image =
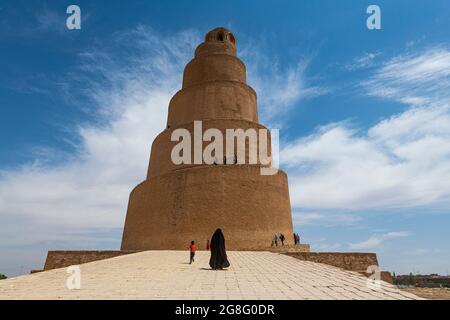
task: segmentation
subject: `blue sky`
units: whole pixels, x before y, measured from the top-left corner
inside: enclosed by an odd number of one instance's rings
[[[217,3],[210,1],[130,1],[10,1],[0,0],[0,253],[0,274],[17,275],[42,266],[47,249],[70,249],[119,248],[129,191],[145,177],[151,143],[156,134],[164,128],[169,98],[180,88],[182,71],[206,32],[218,26],[230,28],[237,37],[239,56],[247,64],[249,84],[258,92],[260,120],[270,128],[280,128],[282,168],[288,173],[295,228],[313,250],[376,251],[383,269],[398,272],[447,273],[450,268],[449,233],[450,215],[450,6],[447,1],[232,1]],[[82,15],[82,30],[68,30],[65,25],[69,4],[79,4]],[[380,5],[382,15],[382,30],[368,30],[366,8],[371,4]]]

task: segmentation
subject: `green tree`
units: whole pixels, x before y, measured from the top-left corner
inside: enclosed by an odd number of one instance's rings
[[[4,276],[6,275],[0,273],[0,280],[6,279],[7,277],[8,276]]]
[[[412,273],[413,272],[410,272],[409,277],[409,281],[408,281],[410,286],[414,286],[415,284],[414,277]]]

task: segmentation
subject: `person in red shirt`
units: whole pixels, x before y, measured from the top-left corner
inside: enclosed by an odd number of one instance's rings
[[[190,251],[190,263],[191,265],[194,261],[195,253],[197,249],[197,246],[195,245],[195,241],[191,241],[191,243],[189,247]]]

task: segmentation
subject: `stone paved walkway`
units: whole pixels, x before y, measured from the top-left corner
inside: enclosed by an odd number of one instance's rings
[[[338,268],[318,263],[302,261],[280,254],[265,252],[228,252],[231,267],[225,271],[212,271],[208,267],[209,252],[197,252],[195,264],[188,264],[188,252],[174,251],[148,251],[81,265],[81,290],[68,290],[65,283],[69,275],[66,268],[13,278],[0,281],[0,299],[268,299],[419,299],[409,292],[403,292],[384,282],[379,290],[374,290],[367,287],[366,278],[357,273],[342,270]]]

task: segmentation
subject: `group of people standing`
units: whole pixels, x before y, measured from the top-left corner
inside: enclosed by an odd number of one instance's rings
[[[210,251],[211,255],[209,263],[211,268],[214,270],[220,270],[230,266],[229,260],[228,262],[227,257],[225,246],[225,239],[222,231],[219,227],[214,233],[211,240],[207,240],[206,246],[206,250]],[[278,246],[279,242],[284,247],[285,236],[279,232],[274,234],[272,238],[272,242],[271,246]],[[190,265],[194,262],[196,252],[198,248],[194,241],[192,241],[189,247],[190,253]],[[295,246],[296,245],[300,244],[300,237],[298,233],[293,233]]]
[[[285,236],[281,233],[275,233],[272,238],[272,241],[271,246],[278,246],[278,244],[281,244],[283,246],[284,246]],[[294,244],[296,245],[300,244],[300,237],[298,233],[294,233],[293,235],[294,239]]]
[[[300,243],[300,237],[298,233],[295,233],[293,234],[294,238],[294,243],[295,245],[299,245]]]
[[[214,270],[221,270],[230,266],[230,264],[227,259],[226,251],[225,246],[225,239],[223,233],[219,227],[214,233],[211,239],[211,241],[207,240],[206,249],[211,251],[211,255],[209,263],[210,267]],[[189,246],[190,252],[190,265],[194,262],[195,257],[195,253],[197,248],[195,241],[191,241],[191,245]]]
[[[281,233],[275,233],[272,238],[272,242],[271,246],[278,246],[278,245],[280,242],[282,246],[284,246],[285,236]]]

